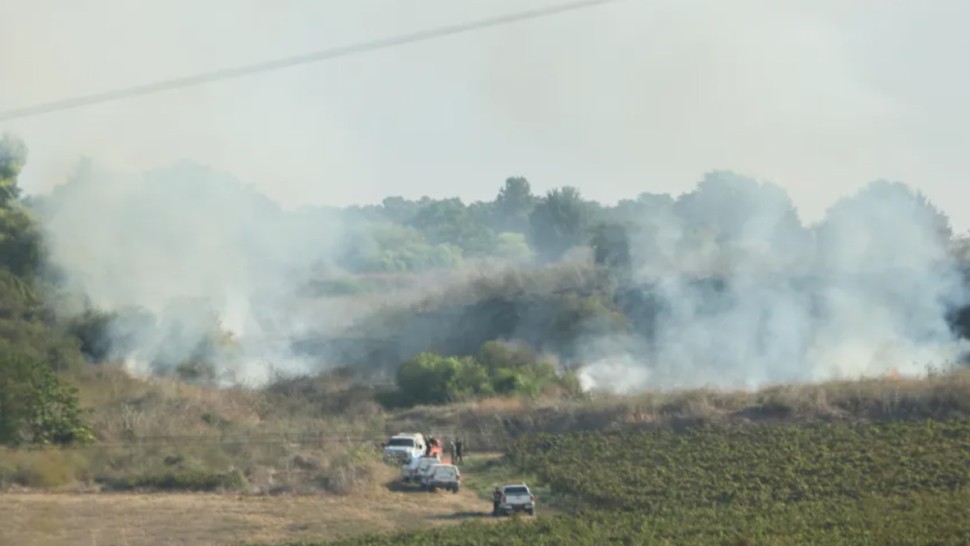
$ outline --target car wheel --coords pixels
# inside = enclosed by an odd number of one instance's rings
[[[534,516],[534,509],[527,509],[526,511],[529,516]]]

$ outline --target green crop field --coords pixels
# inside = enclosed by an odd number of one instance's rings
[[[594,507],[631,509],[664,514],[690,508],[741,506],[767,510],[784,503],[859,498],[866,495],[889,496],[922,492],[955,491],[970,485],[970,421],[933,422],[928,421],[854,425],[838,424],[791,426],[763,426],[725,429],[703,428],[681,431],[590,433],[559,436],[537,435],[520,442],[511,455],[517,466],[529,469],[558,492],[575,494]]]
[[[786,545],[913,544],[970,544],[970,420],[937,422],[901,422],[866,424],[770,425],[728,428],[700,428],[683,431],[632,431],[529,436],[519,441],[506,459],[511,471],[527,473],[552,490],[555,497],[583,505],[578,514],[510,522],[505,524],[473,523],[404,534],[363,536],[335,543],[343,546],[443,544],[495,545],[614,544],[782,544]]]

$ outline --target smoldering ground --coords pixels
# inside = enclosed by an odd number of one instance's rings
[[[624,390],[699,386],[748,387],[779,381],[805,381],[890,372],[921,373],[927,364],[945,365],[967,349],[947,322],[948,313],[967,304],[967,291],[947,245],[951,236],[946,216],[902,183],[877,182],[835,204],[821,222],[805,227],[783,189],[727,172],[709,173],[694,190],[675,198],[645,194],[620,206],[627,207],[628,269],[606,303],[625,323],[602,319],[561,328],[560,286],[540,286],[533,293],[473,299],[470,286],[430,273],[403,303],[424,298],[425,306],[400,306],[385,320],[391,295],[378,295],[370,306],[357,299],[307,295],[305,285],[316,277],[342,274],[339,255],[350,233],[367,233],[367,224],[331,208],[286,210],[227,175],[185,163],[168,169],[128,177],[84,168],[40,204],[52,265],[64,278],[61,313],[72,314],[87,306],[116,313],[108,326],[110,358],[125,360],[136,373],[166,373],[188,362],[210,362],[221,381],[261,383],[278,373],[309,373],[350,364],[370,373],[385,372],[422,349],[467,355],[490,339],[521,340],[578,368],[585,387]],[[476,275],[516,275],[541,285],[535,264],[516,271]],[[364,340],[346,340],[349,326],[366,329]],[[440,293],[466,293],[462,301]]]

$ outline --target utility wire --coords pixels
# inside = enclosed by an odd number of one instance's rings
[[[621,0],[584,0],[510,14],[392,37],[258,63],[213,71],[95,94],[38,104],[32,106],[0,112],[0,122],[39,115],[51,112],[76,108],[88,105],[154,93],[262,72],[274,70],[402,45],[492,27],[598,6]]]

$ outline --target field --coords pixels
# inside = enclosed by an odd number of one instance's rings
[[[433,494],[384,490],[369,494],[345,496],[257,496],[226,494],[156,493],[135,494],[125,493],[77,494],[38,493],[11,493],[0,495],[0,512],[4,515],[0,529],[0,544],[42,546],[156,546],[196,546],[239,543],[245,541],[278,542],[286,540],[306,540],[354,535],[365,529],[373,531],[417,529],[484,517],[491,506],[471,492]]]
[[[827,544],[970,544],[970,420],[854,424],[760,425],[745,427],[705,427],[679,431],[631,431],[528,436],[518,442],[503,463],[523,473],[531,473],[551,491],[539,502],[569,504],[578,509],[578,515],[541,518],[535,523],[486,526],[477,524],[391,535],[369,535],[332,543],[344,546],[442,544],[550,545],[555,544]]]
[[[707,390],[573,399],[494,398],[442,406],[387,411],[341,395],[328,377],[299,393],[211,389],[161,380],[138,380],[104,369],[80,383],[99,440],[94,445],[67,449],[0,449],[1,544],[321,544],[338,539],[345,546],[372,544],[835,544],[970,544],[970,525],[963,516],[970,499],[970,375],[964,371],[917,380],[893,378],[773,387],[752,393]],[[459,495],[411,493],[393,486],[396,472],[378,461],[376,443],[398,430],[423,430],[449,438],[459,433],[469,440],[470,454],[462,469],[466,487]],[[516,522],[489,518],[487,494],[496,483],[515,480],[527,480],[539,496],[539,518]],[[350,409],[345,414],[320,401]]]

